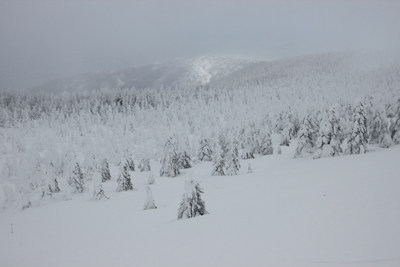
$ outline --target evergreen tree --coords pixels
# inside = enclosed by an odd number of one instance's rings
[[[185,181],[185,192],[182,196],[182,200],[179,207],[178,212],[178,220],[181,219],[190,218],[204,215],[208,213],[205,208],[205,202],[201,198],[201,194],[205,192],[203,190],[200,186],[198,182],[197,182],[190,179]]]
[[[212,176],[223,176],[225,175],[224,170],[225,165],[225,161],[222,155],[222,152],[219,144],[216,144],[216,147],[214,153],[215,153],[213,159],[213,169],[211,175]]]
[[[394,116],[394,121],[391,126],[390,128],[391,136],[392,139],[395,144],[400,144],[400,98],[397,102],[397,107]]]
[[[149,175],[148,184],[150,185],[155,184],[155,176],[153,172],[152,171]]]
[[[364,110],[364,106],[362,102],[359,102],[355,108],[353,119],[353,130],[351,135],[348,141],[346,152],[346,154],[359,154],[363,151],[365,154],[367,151],[367,145],[368,139],[367,124],[365,115]]]
[[[237,175],[240,168],[239,158],[237,146],[236,142],[234,141],[229,143],[228,154],[226,158],[226,175]]]
[[[138,166],[138,167],[141,172],[147,172],[151,171],[150,160],[149,158],[145,158],[141,160]]]
[[[269,155],[273,154],[273,150],[270,132],[267,128],[265,128],[260,131],[261,139],[259,143],[260,143],[260,145],[258,151],[260,154],[265,155]]]
[[[41,197],[43,198],[46,195],[53,195],[51,194],[56,193],[60,192],[60,187],[59,189],[58,183],[56,178],[47,177],[43,182],[42,191]]]
[[[317,134],[316,129],[317,128],[315,120],[312,117],[310,113],[308,113],[305,118],[304,118],[299,132],[299,136],[298,145],[295,153],[294,158],[302,157],[303,156],[311,155],[315,152],[316,148],[316,138]]]
[[[179,156],[177,152],[177,144],[174,138],[170,137],[167,141],[164,147],[164,157],[162,160],[162,166],[160,170],[160,176],[165,177],[174,177],[180,174],[179,169]]]
[[[127,166],[122,166],[121,164],[119,175],[117,180],[118,184],[117,190],[115,191],[119,192],[124,191],[133,190],[133,186],[131,181],[131,177],[127,169]]]
[[[391,146],[393,142],[390,136],[388,119],[386,117],[386,113],[384,109],[382,108],[377,108],[371,117],[372,117],[372,122],[368,124],[369,126],[368,132],[369,134],[369,143],[374,144],[378,144],[382,148],[387,148]]]
[[[187,152],[186,151],[182,151],[179,155],[179,168],[182,169],[187,169],[192,167],[191,163],[191,159]]]
[[[157,209],[157,205],[156,207],[154,200],[150,186],[147,186],[146,195],[146,200],[144,206],[144,210],[153,209]]]
[[[280,146],[289,146],[290,144],[290,129],[288,128],[284,128],[281,133],[280,140]]]
[[[247,174],[253,173],[253,172],[250,162],[248,165],[248,169]]]
[[[72,174],[69,178],[68,182],[71,187],[73,187],[75,192],[79,193],[83,193],[85,189],[84,176],[78,163],[76,163],[75,168]]]
[[[94,185],[93,198],[93,199],[98,201],[104,199],[109,199],[105,194],[101,183],[98,183]]]
[[[101,174],[102,182],[107,182],[105,181],[111,180],[111,176],[109,166],[107,159],[105,159],[102,161],[101,170]]]
[[[245,136],[246,140],[244,141],[243,146],[244,147],[242,152],[241,157],[243,159],[254,159],[254,153],[252,152],[256,149],[253,146],[253,141],[250,136]]]
[[[128,170],[131,171],[135,171],[135,165],[133,160],[132,157],[129,157],[126,162],[127,167],[128,165]]]
[[[330,144],[333,150],[332,156],[339,156],[342,151],[341,145],[344,139],[344,135],[341,122],[340,121],[340,117],[338,111],[336,107],[332,107],[329,114],[330,132],[330,140],[329,144]]]
[[[344,137],[342,122],[341,121],[336,107],[334,106],[326,113],[320,124],[320,127],[318,137],[316,141],[316,145],[318,149],[314,154],[314,158],[327,157],[335,156],[339,156],[342,151],[341,145],[343,141]]]
[[[370,144],[378,144],[382,138],[382,135],[385,130],[386,127],[386,130],[388,126],[386,120],[385,116],[386,117],[384,113],[385,113],[383,109],[377,109],[371,116],[371,121],[368,125],[369,141]]]
[[[198,155],[198,159],[202,161],[211,161],[213,152],[211,149],[210,142],[208,138],[205,138],[203,137],[199,139],[200,148],[199,149]]]

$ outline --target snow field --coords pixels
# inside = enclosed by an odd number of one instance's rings
[[[282,155],[275,154],[241,161],[242,168],[238,176],[210,176],[212,162],[199,162],[191,169],[182,170],[181,175],[175,178],[158,177],[159,164],[152,162],[152,169],[156,175],[156,183],[151,186],[157,210],[142,210],[145,199],[145,186],[149,173],[130,172],[135,191],[116,192],[117,167],[111,166],[112,180],[103,184],[106,195],[111,199],[99,202],[89,201],[92,191],[68,201],[57,202],[19,212],[7,211],[0,213],[0,266],[14,266],[339,266],[400,266],[400,166],[398,162],[400,155],[400,145],[385,150],[372,146],[373,153],[317,159],[292,159],[296,145],[294,141],[290,147],[281,147]],[[201,182],[205,192],[202,196],[209,215],[177,221],[177,212],[184,189],[184,181],[190,176]],[[253,174],[246,174],[249,161],[253,169]]]

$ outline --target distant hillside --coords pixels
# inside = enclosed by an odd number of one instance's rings
[[[339,94],[346,94],[349,87],[355,93],[375,90],[375,88],[383,88],[388,83],[400,86],[400,82],[392,79],[399,76],[398,72],[400,68],[400,58],[399,53],[363,53],[350,51],[301,56],[269,62],[265,61],[256,61],[227,57],[203,56],[187,59],[177,59],[163,63],[159,63],[110,72],[92,72],[55,80],[32,89],[33,91],[56,92],[108,89],[153,88],[184,87],[188,88],[207,84],[214,87],[234,88],[245,86],[261,86],[278,91],[293,90],[296,94],[302,91],[309,92],[313,94],[322,89]]]
[[[133,67],[119,71],[109,72],[104,71],[87,73],[55,80],[31,89],[35,91],[56,92],[90,90],[104,89],[145,88],[153,88],[181,86],[196,86],[206,84],[213,80],[217,80],[231,73],[247,66],[255,62],[247,60],[227,57],[200,56],[195,58],[187,59],[177,59],[163,63],[159,63],[138,67]]]

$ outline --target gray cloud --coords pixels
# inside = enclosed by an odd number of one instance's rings
[[[0,1],[0,87],[31,86],[57,77],[85,71],[123,68],[128,66],[139,65],[181,57],[187,57],[205,54],[218,54],[268,60],[304,54],[354,49],[380,49],[400,45],[400,20],[397,13],[400,8],[400,1],[188,1]]]

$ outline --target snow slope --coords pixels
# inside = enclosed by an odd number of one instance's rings
[[[58,202],[20,212],[8,211],[0,213],[0,266],[209,266],[400,266],[400,163],[400,145],[384,150],[370,146],[371,152],[366,154],[319,159],[292,159],[296,143],[292,142],[291,147],[282,147],[282,155],[275,154],[241,162],[242,168],[239,176],[210,177],[211,163],[202,161],[175,178],[161,178],[156,176],[156,184],[151,186],[158,210],[141,210],[145,200],[145,183],[149,173],[131,172],[136,191],[116,193],[116,168],[112,169],[113,180],[104,184],[105,191],[111,200],[100,202],[87,201],[91,198],[91,192],[70,201]],[[200,182],[206,193],[202,195],[210,215],[177,221],[177,211],[183,192],[184,180],[190,175]],[[253,174],[246,174],[248,162],[252,164]],[[160,166],[153,162],[152,168],[157,172]]]

